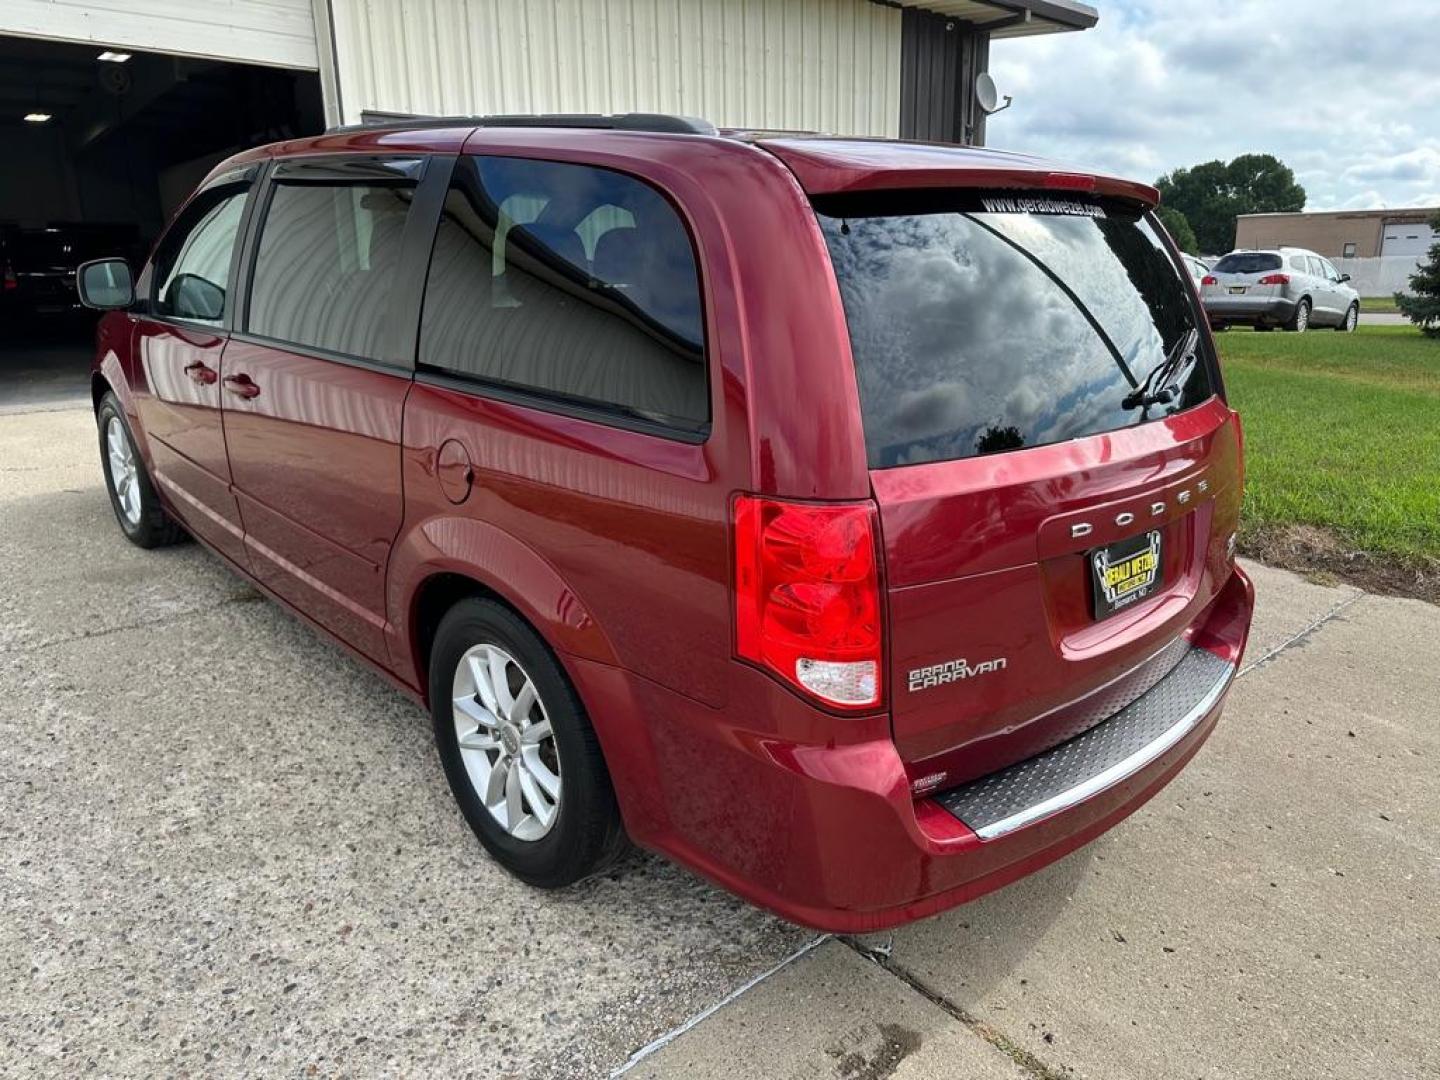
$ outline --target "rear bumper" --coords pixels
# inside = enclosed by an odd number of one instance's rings
[[[1165,786],[1197,751],[1214,727],[1243,652],[1253,606],[1253,588],[1237,568],[1201,622],[1187,631],[1198,664],[1215,677],[1175,682],[1181,669],[1093,731],[1121,722],[1153,695],[1170,695],[1168,724],[1151,716],[1124,733],[1128,752],[1087,757],[1098,769],[1057,771],[1053,757],[1080,739],[1005,770],[1028,769],[1036,798],[996,816],[971,813],[975,828],[945,805],[964,801],[954,791],[917,800],[883,717],[855,720],[857,740],[845,744],[826,737],[837,725],[756,671],[755,698],[715,711],[615,669],[571,659],[570,665],[596,723],[630,833],[639,844],[659,850],[751,901],[793,921],[832,932],[865,932],[909,922],[971,900],[1035,871],[1108,830]],[[957,791],[973,793],[993,778],[982,778]]]
[[[1286,297],[1254,297],[1221,295],[1202,299],[1203,306],[1211,322],[1240,322],[1244,323],[1265,322],[1288,322],[1293,316],[1297,301]]]

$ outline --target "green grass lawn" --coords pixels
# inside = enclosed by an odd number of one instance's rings
[[[1362,297],[1360,301],[1360,308],[1363,313],[1371,313],[1392,314],[1399,313],[1393,295],[1381,297]]]
[[[1296,525],[1319,527],[1356,549],[1412,561],[1440,560],[1440,341],[1426,339],[1413,327],[1360,327],[1353,335],[1318,329],[1302,335],[1234,331],[1217,335],[1230,402],[1242,414],[1246,436],[1247,486],[1243,539],[1256,543],[1268,529]]]

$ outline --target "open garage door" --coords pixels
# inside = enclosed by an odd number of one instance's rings
[[[217,4],[201,0],[146,0],[142,3],[90,2],[83,0],[5,0],[0,6],[0,34],[230,61],[312,70],[318,67],[315,28],[310,0],[252,0],[248,2]]]
[[[225,156],[260,143],[319,133],[324,127],[319,78],[316,72],[122,49],[114,41],[93,45],[0,36],[0,146],[4,146],[4,167],[0,169],[0,410],[86,399],[87,371],[95,316],[79,307],[73,286],[74,268],[87,259],[122,254],[137,268],[170,215],[203,175]]]

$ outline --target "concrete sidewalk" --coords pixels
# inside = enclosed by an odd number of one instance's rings
[[[633,1077],[903,1076],[908,1077],[1412,1077],[1440,1075],[1434,1030],[1440,1015],[1435,979],[1440,967],[1440,791],[1436,661],[1440,608],[1317,587],[1282,572],[1254,566],[1262,611],[1244,673],[1215,737],[1176,782],[1121,827],[1046,871],[974,904],[883,937],[825,943],[632,1070]]]
[[[823,940],[744,905],[660,860],[637,855],[604,877],[558,895],[519,886],[487,860],[452,806],[420,711],[254,593],[195,545],[146,554],[122,541],[100,484],[92,419],[83,411],[0,417],[0,1075],[284,1074],[567,1076],[828,1078],[1440,1077],[1435,979],[1440,967],[1440,722],[1435,705],[1440,608],[1310,584],[1292,575],[1253,566],[1261,602],[1246,668],[1215,736],[1176,782],[1119,828],[1044,872],[976,903],[887,936]]]

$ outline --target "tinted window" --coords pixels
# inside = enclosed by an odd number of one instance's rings
[[[1138,424],[1198,404],[1212,393],[1207,363],[1179,345],[1192,343],[1197,321],[1182,279],[1150,220],[1117,204],[919,194],[823,200],[816,204],[841,290],[857,370],[867,447],[872,468],[948,459],[1052,443]],[[1173,351],[1185,359],[1175,376],[1181,392],[1169,403],[1141,407],[1125,399]]]
[[[678,214],[658,192],[636,179],[599,168],[507,158],[464,158],[458,164],[435,241],[423,308],[419,360],[422,366],[690,430],[702,430],[710,420],[700,293],[693,247]]]
[[[1259,252],[1229,253],[1220,259],[1213,268],[1216,273],[1244,274],[1263,273],[1281,269],[1283,260],[1279,254]]]
[[[248,192],[248,186],[227,186],[199,193],[166,236],[154,263],[154,310],[157,315],[217,325],[223,320],[227,306],[229,280],[234,248]]]
[[[248,328],[253,334],[361,358],[389,361],[385,347],[390,292],[394,286],[405,223],[414,192],[412,184],[281,183],[275,187],[262,228],[251,285]]]

